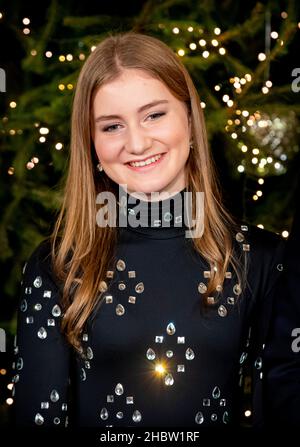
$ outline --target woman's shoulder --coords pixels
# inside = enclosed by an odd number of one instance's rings
[[[26,278],[32,278],[36,277],[43,278],[47,278],[48,280],[55,281],[53,269],[52,248],[52,243],[50,238],[46,238],[39,243],[33,250],[27,259],[23,269],[23,273]]]
[[[253,268],[256,272],[259,270],[271,270],[275,269],[279,271],[283,269],[284,254],[286,245],[286,241],[283,237],[276,233],[253,225],[246,224],[242,224],[240,234],[241,232],[240,239],[237,234],[236,240],[240,247],[240,252],[244,253],[248,258],[249,263],[248,266]],[[243,239],[241,243],[237,241]]]

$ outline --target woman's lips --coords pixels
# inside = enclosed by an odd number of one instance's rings
[[[161,154],[157,154],[162,156],[156,161],[147,165],[137,167],[132,166],[128,163],[125,165],[129,168],[137,172],[148,172],[148,171],[153,169],[159,165],[165,157],[166,154],[165,153]]]

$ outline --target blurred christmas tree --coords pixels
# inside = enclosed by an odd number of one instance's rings
[[[0,111],[1,171],[0,202],[1,206],[0,231],[0,264],[3,277],[1,284],[1,319],[0,326],[14,332],[14,317],[18,296],[22,265],[39,242],[50,234],[61,197],[59,185],[65,174],[68,155],[70,112],[73,94],[79,70],[95,45],[110,32],[132,30],[152,35],[166,42],[178,55],[189,70],[198,89],[206,117],[210,142],[229,208],[251,223],[263,224],[265,228],[278,232],[289,229],[292,217],[297,168],[299,159],[299,106],[296,92],[291,89],[293,64],[299,42],[299,1],[240,2],[235,0],[218,1],[169,0],[134,2],[130,5],[120,4],[117,14],[112,11],[103,16],[104,6],[81,5],[81,9],[71,1],[60,2],[51,0],[43,22],[26,15],[26,5],[21,2],[14,12],[0,11],[0,22],[2,37],[19,39],[21,64],[0,64],[7,74],[7,93],[1,93],[4,102]]]

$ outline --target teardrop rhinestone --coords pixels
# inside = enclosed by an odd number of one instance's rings
[[[219,398],[221,394],[220,390],[218,386],[215,386],[212,393],[212,397],[215,399],[218,399]]]
[[[227,411],[225,411],[222,418],[224,424],[227,424],[229,419],[229,416]]]
[[[224,317],[228,316],[227,315],[227,310],[225,306],[224,305],[220,305],[218,309],[218,312],[219,316]]]
[[[189,360],[193,360],[195,356],[194,352],[191,348],[187,348],[185,355],[186,359]]]
[[[154,360],[156,356],[154,350],[150,348],[147,351],[146,356],[148,360]]]
[[[233,290],[234,294],[239,295],[241,294],[241,286],[238,284],[236,284],[233,288]]]
[[[40,339],[45,339],[47,336],[47,332],[44,327],[42,327],[39,329],[37,334]]]
[[[262,367],[262,358],[260,357],[258,357],[255,361],[254,365],[256,369],[261,369]]]
[[[195,417],[195,422],[198,424],[202,424],[204,421],[204,417],[202,412],[198,412]]]
[[[89,360],[93,359],[93,352],[91,348],[89,347],[88,346],[86,353],[86,355]]]
[[[247,357],[247,353],[245,352],[243,352],[240,357],[240,362],[239,360],[240,364],[244,363],[244,362]]]
[[[24,312],[27,310],[27,303],[26,299],[23,299],[20,304],[20,309],[23,313]]]
[[[107,281],[102,281],[104,280],[100,281],[99,287],[99,291],[102,292],[103,292],[107,291],[108,287],[107,283],[105,282]]]
[[[174,379],[171,373],[169,373],[165,376],[164,381],[167,386],[172,386],[174,383]]]
[[[123,305],[119,304],[116,307],[116,313],[118,316],[122,316],[125,312],[125,309]]]
[[[37,276],[34,281],[33,283],[34,287],[39,288],[42,286],[42,278],[39,276]]]
[[[55,317],[59,317],[61,314],[61,310],[59,306],[59,305],[56,304],[52,309],[52,315]]]
[[[115,388],[115,394],[118,395],[122,395],[124,393],[124,389],[121,383],[118,383]]]
[[[138,293],[142,293],[144,290],[144,286],[143,282],[138,283],[135,287],[135,291]]]
[[[236,235],[236,238],[237,242],[243,242],[245,239],[244,235],[241,233],[239,231]]]
[[[122,271],[124,271],[126,267],[126,266],[125,262],[121,259],[120,258],[117,262],[116,266],[117,270]]]
[[[135,410],[132,416],[133,421],[138,423],[139,422],[141,421],[142,417],[141,413],[139,412],[141,411]]]
[[[171,322],[172,323],[169,323],[166,330],[169,335],[173,335],[176,331],[175,325]]]
[[[207,286],[202,282],[200,282],[198,286],[198,289],[199,293],[203,294],[206,293],[207,289]]]
[[[51,392],[50,396],[50,400],[53,402],[57,402],[59,399],[59,392],[58,394],[57,390],[53,389]]]
[[[86,372],[83,367],[82,369],[81,367],[80,374],[81,381],[85,381],[86,379]]]
[[[166,353],[166,355],[169,359],[170,358],[173,356],[173,351],[172,350],[168,350]]]
[[[44,419],[42,415],[38,413],[35,416],[35,424],[38,425],[42,425],[44,423]]]
[[[102,408],[100,414],[100,418],[103,420],[107,420],[109,415],[107,410],[106,408]]]
[[[19,357],[16,363],[16,368],[17,370],[21,370],[23,367],[23,361],[22,357]]]

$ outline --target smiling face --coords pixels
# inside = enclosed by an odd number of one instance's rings
[[[152,192],[166,192],[172,195],[186,187],[185,167],[189,154],[189,149],[191,137],[189,116],[186,104],[173,96],[164,83],[154,78],[143,70],[127,69],[115,80],[100,87],[95,96],[93,106],[94,132],[93,139],[96,152],[105,172],[98,175],[106,175],[118,184],[126,184],[128,193],[142,192],[148,195]]]

